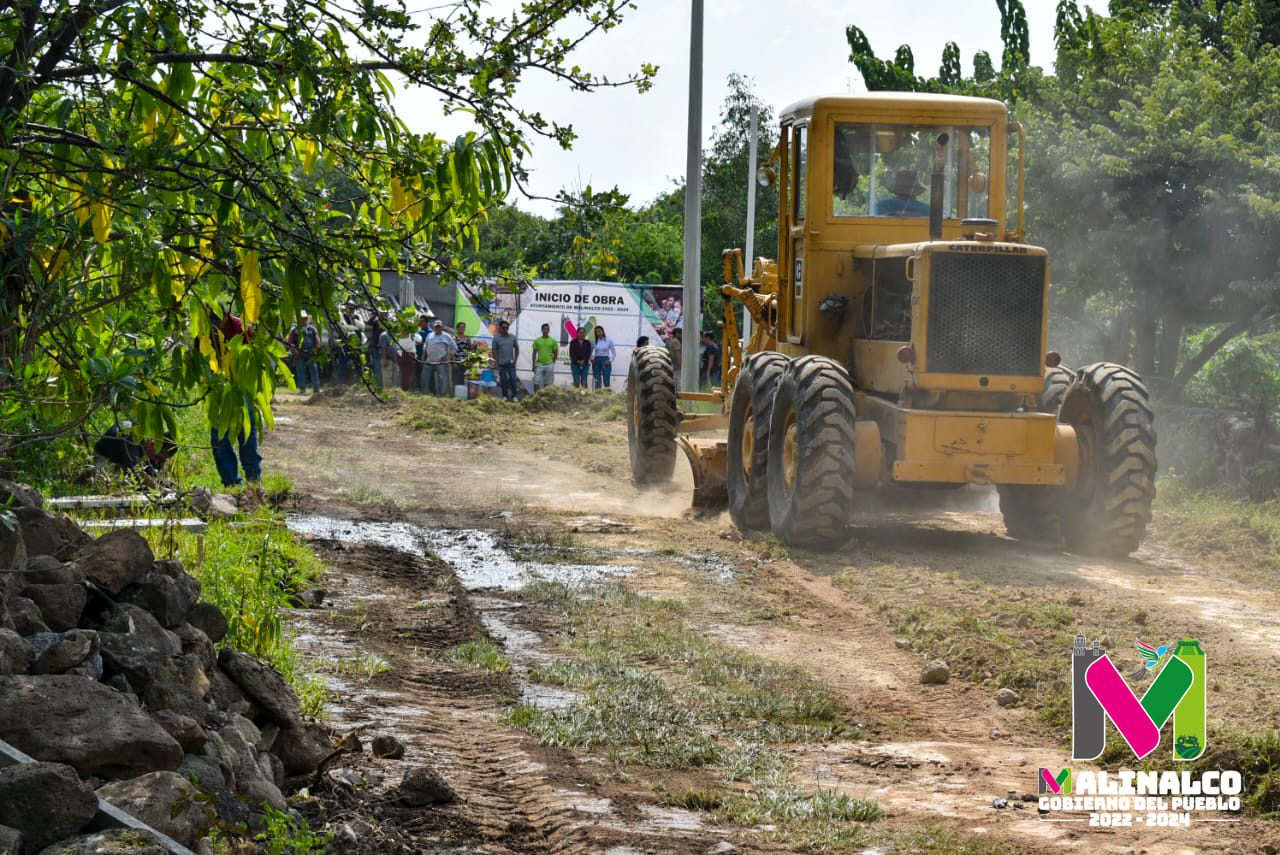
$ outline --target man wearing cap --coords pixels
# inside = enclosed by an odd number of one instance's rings
[[[350,374],[358,379],[360,372],[360,354],[359,339],[363,331],[363,324],[356,311],[357,307],[354,301],[348,300],[344,305],[335,322],[329,329],[329,345],[335,368],[335,378],[338,384],[348,384]]]
[[[427,338],[423,350],[423,355],[426,362],[426,371],[429,375],[434,394],[439,397],[451,396],[453,390],[451,366],[456,357],[456,344],[452,336],[445,332],[443,322],[439,319],[435,319],[431,334]]]
[[[419,327],[413,336],[415,350],[417,371],[416,378],[416,385],[420,392],[427,395],[430,391],[431,381],[430,373],[427,368],[424,354],[427,342],[432,333],[431,324],[432,317],[422,313],[418,319]]]
[[[300,313],[301,325],[298,330],[298,336],[296,344],[298,353],[296,378],[299,391],[305,393],[309,378],[315,393],[320,392],[319,375],[319,368],[315,358],[319,343],[319,333],[307,311],[303,309]]]
[[[892,180],[888,183],[887,188],[892,195],[889,199],[877,200],[874,215],[879,216],[914,217],[927,217],[930,212],[929,205],[915,198],[925,191],[924,185],[919,182],[916,171],[912,169],[902,169],[897,171]]]
[[[516,374],[516,363],[519,353],[517,337],[511,334],[508,321],[503,320],[499,323],[498,334],[493,337],[491,352],[498,372],[501,393],[504,400],[515,401],[519,399],[519,384]]]

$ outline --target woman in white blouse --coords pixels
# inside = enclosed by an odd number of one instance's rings
[[[606,334],[602,326],[596,326],[594,330],[593,353],[593,368],[594,388],[597,390],[610,387],[612,361],[616,358],[616,349],[614,343]]]

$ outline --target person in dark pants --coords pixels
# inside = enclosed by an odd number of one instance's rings
[[[237,449],[232,446],[230,431],[221,433],[215,428],[211,428],[211,441],[215,464],[223,486],[228,488],[238,486],[242,483],[239,474],[239,467],[243,468],[245,479],[251,484],[257,484],[261,479],[261,467],[262,457],[258,451],[256,425],[257,418],[255,408],[245,400],[250,427],[247,436],[242,426],[237,436],[238,458]]]
[[[574,388],[588,388],[593,350],[591,342],[587,340],[585,326],[578,326],[575,338],[569,345],[569,354]]]
[[[466,358],[472,347],[471,339],[466,333],[466,322],[460,322],[456,324],[454,339],[456,346],[456,359],[453,370],[453,386],[462,386],[466,384],[467,378]]]
[[[700,380],[702,388],[710,388],[720,381],[720,364],[721,352],[712,333],[704,332],[702,338],[700,373]]]
[[[424,355],[424,348],[431,333],[430,316],[423,314],[418,317],[419,327],[413,337],[415,352],[416,375],[415,380],[415,388],[424,394],[429,393],[430,373],[426,366]]]
[[[493,338],[491,352],[498,372],[499,382],[503,399],[509,401],[519,401],[519,383],[516,373],[516,363],[519,353],[519,348],[516,336],[510,334],[509,323],[504,320],[499,323],[498,334]]]
[[[230,430],[221,432],[215,427],[211,427],[211,445],[216,467],[224,487],[233,487],[241,484],[239,468],[243,467],[245,477],[252,485],[260,481],[262,459],[257,449],[256,412],[247,397],[245,403],[250,427],[247,434],[242,426],[236,436],[239,454],[237,460],[237,449],[232,446]],[[240,319],[227,310],[210,336],[215,353],[221,361],[224,342],[228,342],[241,335],[247,342],[252,336],[252,330],[246,331]]]
[[[312,319],[304,309],[300,314],[302,324],[298,331],[299,335],[297,343],[298,355],[296,381],[299,391],[305,393],[309,382],[315,393],[320,393],[319,365],[316,359],[321,337]]]
[[[593,351],[593,374],[594,386],[597,391],[602,388],[610,389],[611,380],[612,364],[617,355],[616,348],[613,342],[607,335],[602,326],[596,326],[594,330]]]
[[[380,389],[383,385],[382,344],[382,321],[375,312],[365,324],[365,345],[374,384]]]

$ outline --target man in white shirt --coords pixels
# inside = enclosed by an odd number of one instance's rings
[[[423,354],[426,364],[426,372],[435,395],[442,397],[452,395],[452,364],[456,358],[456,344],[452,336],[444,331],[443,321],[437,319],[434,323],[432,332],[426,339],[423,350]]]

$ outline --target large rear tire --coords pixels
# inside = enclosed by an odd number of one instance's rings
[[[853,497],[856,414],[850,377],[844,367],[827,357],[805,356],[790,363],[780,382],[773,403],[769,431],[767,485],[770,522],[773,533],[789,545],[820,549],[834,549],[849,540],[848,523]]]
[[[768,483],[767,474],[770,419],[776,390],[785,372],[788,360],[784,355],[776,352],[763,352],[749,355],[738,375],[731,402],[728,438],[727,488],[729,513],[735,525],[742,530],[768,529],[769,525]]]
[[[638,486],[657,485],[669,482],[673,475],[677,452],[676,437],[679,423],[674,372],[670,356],[665,348],[643,347],[633,351],[628,377],[628,432],[633,482]]]
[[[999,505],[1008,535],[1017,539],[1061,545],[1062,537],[1059,515],[1062,501],[1061,488],[1021,485],[1003,485],[998,487]],[[1040,412],[1057,414],[1074,375],[1059,366],[1047,370],[1039,400]]]
[[[1085,554],[1127,556],[1138,548],[1145,534],[1155,496],[1156,432],[1147,389],[1140,376],[1128,368],[1110,363],[1098,363],[1082,368],[1065,395],[1059,413],[1059,422],[1073,426],[1079,448],[1079,471],[1076,483],[1067,488],[1061,506],[1062,531],[1068,550]]]

